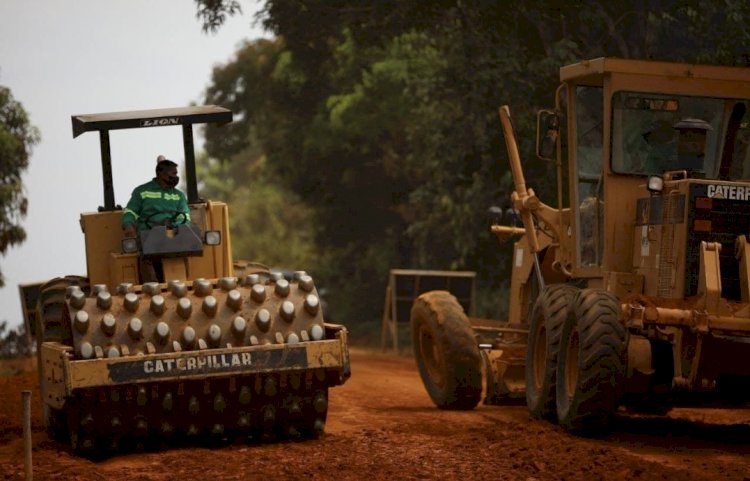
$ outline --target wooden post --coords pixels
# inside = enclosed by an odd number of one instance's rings
[[[393,350],[397,355],[399,351],[398,328],[398,321],[399,323],[396,299],[396,280],[392,269],[389,275],[390,295],[390,319],[391,333],[393,341]]]
[[[386,289],[384,305],[383,316],[381,332],[381,351],[386,352],[386,347],[387,339],[388,335],[391,330],[390,312],[391,294],[392,296],[390,282]]]
[[[33,481],[32,458],[31,420],[31,409],[30,405],[31,395],[31,391],[25,389],[22,393],[23,417],[23,432],[24,442],[25,464],[25,477],[26,481]]]

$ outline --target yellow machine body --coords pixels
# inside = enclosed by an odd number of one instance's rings
[[[300,270],[287,278],[261,264],[233,260],[227,204],[203,200],[197,194],[192,137],[192,124],[231,122],[231,111],[215,106],[195,107],[73,116],[74,136],[90,130],[100,131],[105,201],[98,211],[80,214],[86,252],[86,275],[58,277],[41,284],[26,284],[19,289],[29,312],[27,324],[35,323],[41,395],[48,432],[59,440],[71,443],[78,453],[92,457],[135,447],[158,446],[171,440],[220,441],[242,436],[253,439],[315,437],[323,433],[328,409],[328,388],[345,382],[350,374],[346,328],[325,322],[318,292],[311,276]],[[160,282],[141,282],[139,253],[125,247],[121,225],[123,210],[113,200],[108,134],[111,129],[178,125],[183,129],[190,226],[157,226],[161,242],[171,244],[182,228],[191,235],[189,247],[165,251],[159,259],[163,276]]]
[[[619,407],[662,411],[676,405],[724,405],[750,402],[750,265],[747,237],[750,231],[750,69],[742,68],[605,58],[595,58],[561,68],[555,108],[539,112],[537,122],[537,155],[554,165],[557,176],[557,206],[546,205],[526,183],[508,106],[499,108],[514,182],[511,205],[523,226],[494,224],[491,231],[501,239],[517,236],[512,259],[509,319],[498,327],[472,330],[480,348],[471,356],[484,361],[487,374],[487,403],[501,403],[524,395],[532,415],[552,419],[572,430],[595,429],[606,424]],[[422,335],[415,333],[416,355],[430,365],[427,349],[441,336],[439,329]],[[424,333],[424,304],[437,313],[444,309],[427,295],[414,310]],[[438,356],[432,356],[434,367],[422,370],[426,386],[430,386],[429,372],[437,372]],[[526,345],[525,368],[520,367],[518,347]]]
[[[110,211],[108,212],[91,212],[81,214],[80,221],[85,240],[87,273],[90,284],[105,284],[113,292],[120,283],[139,284],[139,266],[137,253],[122,253],[121,244],[123,235],[121,225],[122,211]],[[214,246],[204,246],[203,255],[170,259],[164,259],[165,279],[194,279],[203,278],[210,279],[230,276],[234,275],[229,228],[229,219],[228,206],[221,202],[207,202],[190,206],[191,220],[205,232],[209,230],[221,232],[222,244]]]

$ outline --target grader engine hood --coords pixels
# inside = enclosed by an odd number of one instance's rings
[[[636,219],[636,243],[634,251],[634,265],[645,274],[652,274],[652,282],[646,281],[647,294],[663,297],[688,297],[697,295],[699,280],[701,242],[721,244],[720,258],[722,297],[731,300],[741,300],[740,271],[734,248],[738,236],[750,234],[750,183],[721,182],[690,179],[673,182],[667,182],[662,192],[638,199]]]

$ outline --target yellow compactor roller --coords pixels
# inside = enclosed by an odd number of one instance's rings
[[[345,327],[325,322],[314,280],[301,270],[290,279],[259,264],[232,260],[228,211],[225,203],[208,201],[198,197],[191,125],[198,123],[226,123],[232,121],[232,112],[218,106],[197,107],[72,116],[74,137],[88,131],[100,132],[105,203],[97,212],[81,213],[80,223],[85,237],[88,276],[59,277],[41,284],[21,287],[23,299],[38,298],[37,307],[28,317],[37,340],[41,394],[48,433],[69,443],[84,456],[184,440],[227,440],[239,435],[259,439],[286,437],[317,437],[324,429],[328,405],[328,388],[345,382],[350,373]],[[190,224],[156,226],[132,239],[123,239],[120,225],[122,210],[114,201],[109,144],[109,130],[156,126],[180,126],[183,132]],[[160,282],[140,283],[139,259],[144,254],[160,259],[164,275]]]

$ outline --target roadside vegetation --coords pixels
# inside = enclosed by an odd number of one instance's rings
[[[377,320],[381,315],[389,268],[476,270],[478,317],[502,317],[508,286],[512,242],[501,244],[488,231],[487,209],[494,204],[507,208],[512,187],[497,108],[509,103],[518,135],[527,182],[548,204],[556,205],[554,166],[534,158],[535,110],[553,107],[560,65],[603,56],[746,66],[750,57],[750,3],[730,0],[715,2],[627,1],[543,2],[501,1],[382,2],[299,0],[267,0],[257,19],[275,38],[244,43],[230,62],[215,68],[204,102],[231,107],[237,120],[226,128],[207,130],[206,191],[231,203],[238,257],[294,263],[283,267],[307,269],[327,290],[333,316],[344,323]],[[216,30],[227,16],[240,14],[237,1],[198,0],[198,15],[207,31]]]

